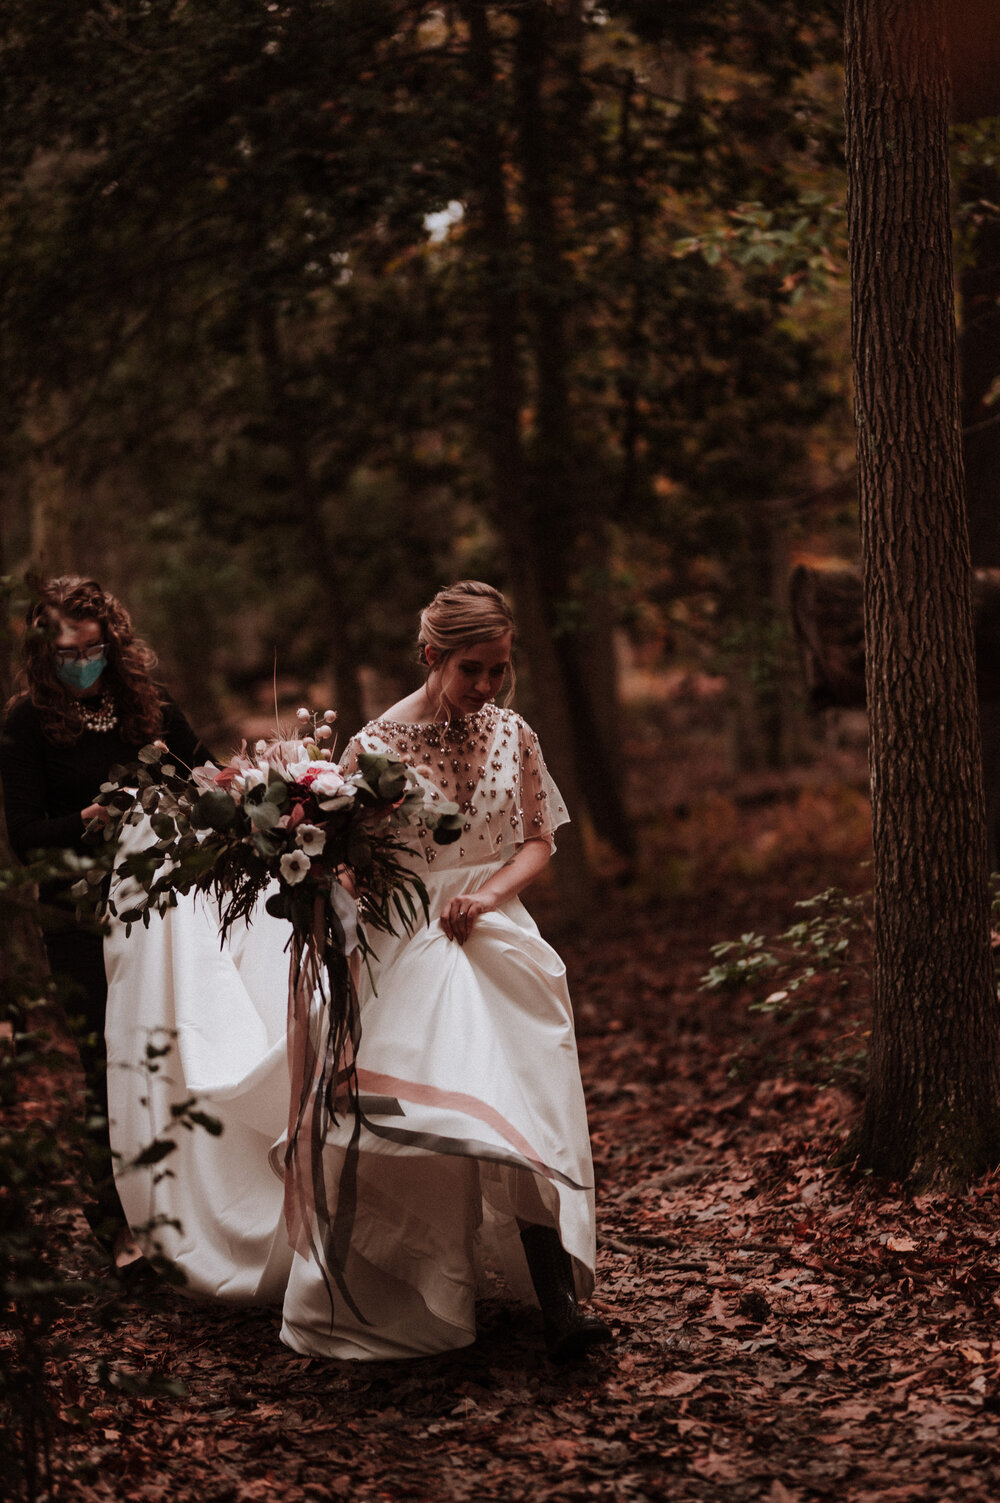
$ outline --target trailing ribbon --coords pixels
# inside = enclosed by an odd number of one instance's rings
[[[290,1113],[286,1147],[284,1210],[289,1243],[301,1256],[314,1258],[328,1292],[333,1326],[336,1289],[357,1321],[370,1325],[347,1289],[345,1270],[356,1217],[361,1130],[403,1147],[447,1155],[461,1154],[523,1169],[576,1190],[587,1189],[547,1163],[522,1134],[493,1107],[473,1096],[359,1068],[357,1061],[362,1029],[357,989],[361,954],[354,901],[336,883],[328,900],[317,898],[310,931],[294,927],[290,948],[288,1024],[290,1075]],[[404,1116],[400,1100],[462,1113],[485,1123],[510,1145],[506,1148],[469,1138],[456,1138],[373,1122],[370,1116]],[[331,1210],[325,1173],[327,1133],[338,1124],[338,1113],[353,1120]]]
[[[347,1289],[344,1273],[356,1212],[359,1144],[362,1116],[359,1103],[355,1060],[361,1032],[356,980],[359,945],[354,901],[335,882],[328,900],[316,898],[311,931],[294,928],[290,948],[288,1023],[290,1083],[289,1125],[284,1159],[285,1173],[284,1211],[289,1244],[304,1257],[313,1256],[324,1280],[334,1316],[333,1281],[356,1320],[369,1325]],[[345,1098],[354,1121],[336,1192],[336,1208],[332,1215],[326,1186],[324,1145],[331,1126],[336,1124],[335,1105]]]

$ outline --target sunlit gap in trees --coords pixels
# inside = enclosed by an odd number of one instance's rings
[[[464,216],[464,207],[462,203],[456,200],[451,200],[445,208],[425,215],[423,223],[431,243],[440,243],[446,239],[451,228],[462,220]]]

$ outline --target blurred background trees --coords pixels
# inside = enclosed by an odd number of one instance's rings
[[[639,671],[671,664],[725,676],[734,759],[744,768],[789,759],[799,734],[785,600],[791,553],[854,552],[854,487],[844,255],[840,5],[835,0],[663,5],[644,0],[426,4],[416,0],[207,0],[199,6],[9,1],[0,32],[4,61],[0,376],[3,396],[0,568],[90,571],[124,595],[189,713],[220,748],[278,695],[334,702],[345,736],[412,680],[415,612],[445,578],[484,574],[511,592],[522,624],[524,709],[537,722],[556,774],[605,850],[627,866],[634,848],[623,792],[619,695],[623,661]]]

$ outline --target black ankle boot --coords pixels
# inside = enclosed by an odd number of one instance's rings
[[[549,1356],[556,1361],[566,1361],[584,1354],[592,1347],[610,1343],[613,1339],[610,1328],[597,1317],[583,1314],[578,1306],[574,1287],[571,1258],[564,1250],[555,1229],[533,1224],[521,1231],[521,1236],[531,1277],[542,1311],[546,1346]]]

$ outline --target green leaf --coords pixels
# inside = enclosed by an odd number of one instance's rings
[[[389,802],[394,803],[403,796],[406,788],[406,775],[404,770],[389,768],[380,775],[377,786],[379,797]]]
[[[251,808],[249,812],[251,823],[255,831],[270,831],[276,827],[280,816],[280,808],[266,796],[261,803]]]
[[[192,821],[197,828],[206,828],[222,832],[232,829],[238,817],[237,804],[224,792],[213,790],[202,794],[195,803],[192,810]]]

